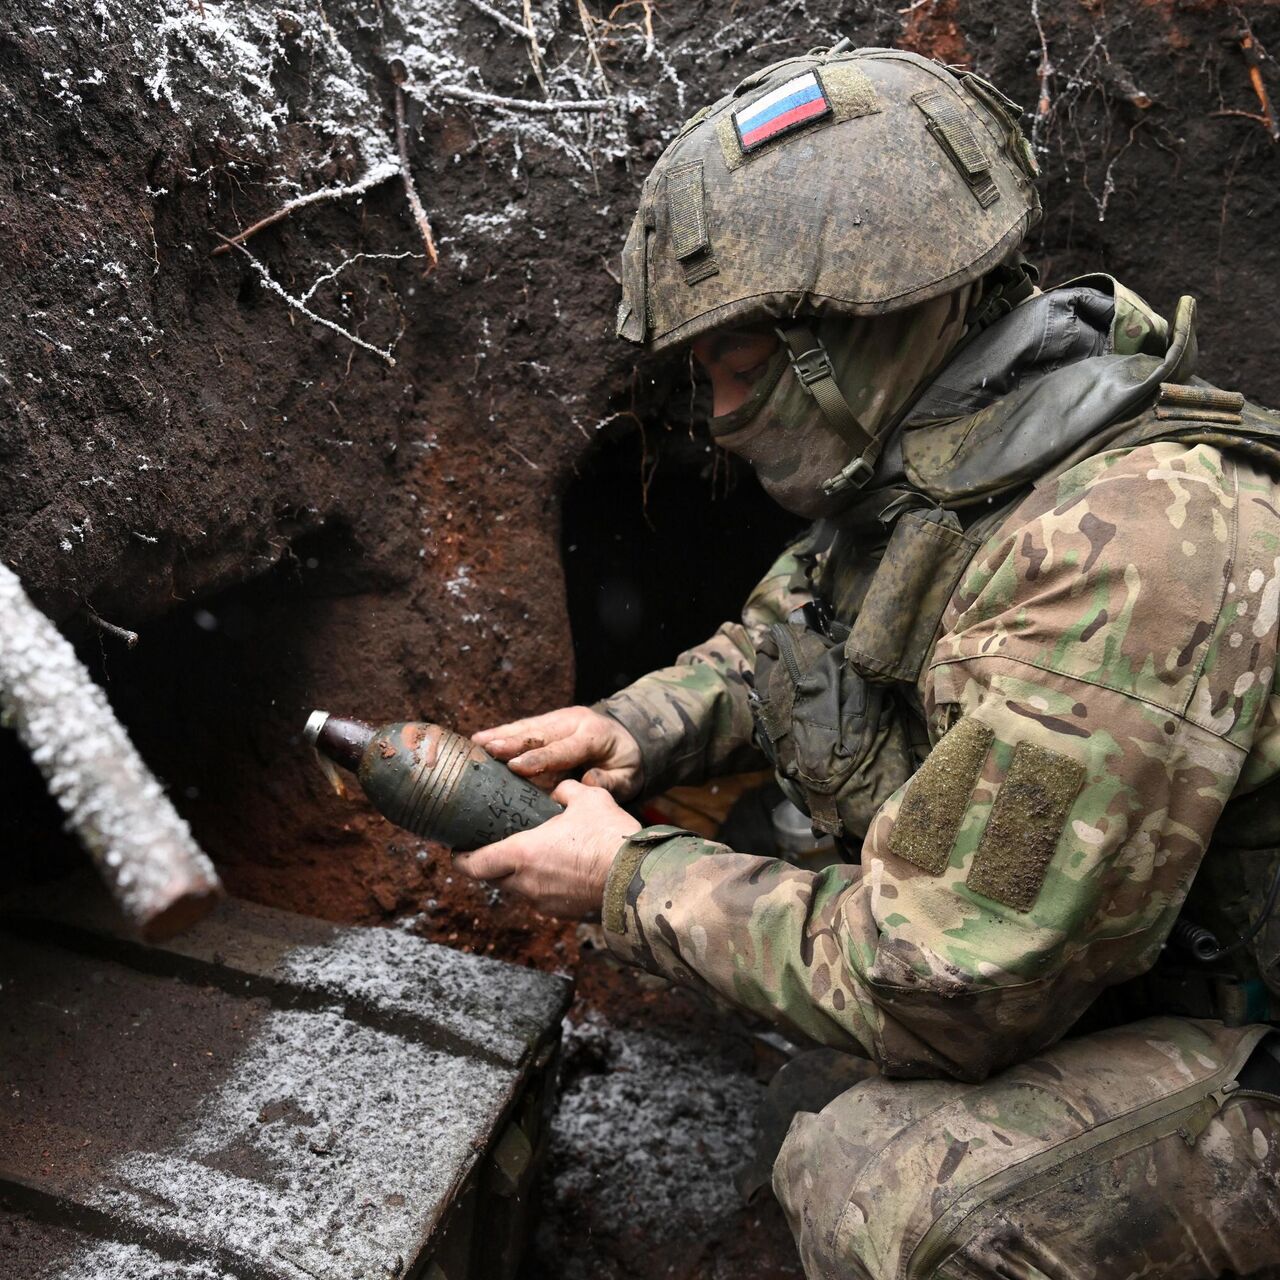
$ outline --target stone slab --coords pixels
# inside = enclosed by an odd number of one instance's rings
[[[106,894],[88,881],[77,880],[0,900],[0,920],[44,938],[53,926],[62,945],[123,958],[136,967],[269,994],[276,1003],[341,1004],[351,1017],[402,1028],[416,1040],[510,1064],[518,1063],[561,1014],[568,998],[568,980],[493,959],[466,954],[395,930],[341,926],[232,899],[220,905],[209,917],[160,947],[138,942]]]
[[[130,941],[106,912],[74,895],[46,895],[43,908],[29,899],[0,913],[0,1198],[10,1206],[11,1241],[29,1239],[14,1222],[84,1234],[81,1246],[60,1248],[39,1280],[131,1280],[140,1264],[131,1250],[151,1251],[184,1280],[220,1276],[261,1280],[374,1280],[411,1275],[425,1261],[467,1176],[501,1130],[532,1058],[556,1036],[569,989],[563,980],[440,948],[392,930],[346,929],[232,902],[186,937],[157,948]],[[0,1280],[9,1278],[4,1237],[0,1233]]]

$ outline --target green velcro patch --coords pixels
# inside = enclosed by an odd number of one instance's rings
[[[1009,770],[999,792],[965,882],[972,891],[1020,912],[1029,911],[1037,899],[1070,810],[1086,776],[1083,764],[1071,758],[1024,741],[1016,745]]]
[[[828,99],[832,103],[834,121],[839,122],[877,113],[881,108],[872,82],[855,62],[830,62],[819,69],[818,76]]]
[[[994,735],[987,725],[971,716],[960,720],[938,743],[908,786],[888,847],[893,854],[933,874],[940,874],[948,865],[951,852]]]
[[[674,167],[667,176],[667,194],[672,248],[677,259],[683,260],[708,249],[709,241],[705,213],[705,195],[702,160],[697,160]]]
[[[734,125],[731,111],[725,109],[716,121],[716,132],[726,167],[730,171],[736,170],[744,163],[745,157]]]
[[[1156,416],[1160,419],[1187,419],[1237,424],[1241,422],[1244,399],[1242,393],[1225,391],[1209,386],[1196,386],[1174,383],[1161,383],[1156,406]]]
[[[703,161],[696,160],[674,167],[667,178],[668,211],[673,252],[682,265],[687,285],[694,285],[720,272],[710,245],[706,216]]]
[[[915,93],[911,99],[925,115],[928,129],[966,182],[982,207],[987,208],[1001,197],[991,174],[991,163],[984,152],[970,123],[972,118],[967,108],[947,90],[937,89]]]
[[[626,932],[626,910],[628,894],[632,881],[642,862],[651,850],[651,846],[627,840],[618,851],[606,882],[601,915],[603,927],[610,932],[621,935]]]

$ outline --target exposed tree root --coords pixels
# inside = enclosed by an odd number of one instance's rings
[[[469,89],[459,85],[432,85],[427,96],[454,101],[493,107],[504,110],[534,114],[555,114],[579,112],[600,112],[610,110],[614,104],[609,99],[563,99],[546,101],[514,98],[491,94]]]
[[[212,257],[227,253],[232,247],[237,247],[260,231],[284,219],[297,210],[320,202],[360,195],[387,180],[400,171],[400,166],[389,158],[373,166],[365,176],[356,182],[345,186],[326,188],[290,200],[273,212],[230,238],[215,232],[225,242],[212,250]]]
[[[404,96],[401,86],[397,84],[394,91],[395,105],[396,138],[402,176],[407,200],[425,247],[427,262],[423,275],[429,273],[438,263],[438,253],[429,219],[416,189],[409,161],[406,136]]]
[[[345,338],[355,346],[377,356],[394,368],[396,361],[391,350],[376,347],[334,322],[312,310],[303,299],[290,294],[270,273],[264,264],[260,261],[241,244],[232,242],[228,237],[221,237],[229,248],[234,248],[246,257],[258,276],[261,285],[279,297],[292,309],[305,317]]]
[[[542,65],[541,52],[533,19],[532,6],[532,0],[523,0],[523,13],[525,25],[528,31],[529,57],[535,77],[544,95],[548,91]]]
[[[138,633],[109,622],[100,616],[96,611],[89,607],[87,613],[90,620],[94,625],[107,634],[124,643],[127,648],[131,649],[136,646],[140,638]]]
[[[525,7],[526,22],[524,26],[503,14],[483,0],[468,0],[473,8],[489,17],[499,25],[521,38],[534,39],[533,27],[528,3]]]
[[[1031,12],[1040,43],[1040,59],[1037,71],[1039,83],[1037,103],[1032,126],[1032,144],[1038,148],[1040,141],[1040,131],[1048,120],[1052,110],[1052,99],[1050,89],[1050,81],[1056,70],[1050,56],[1049,46],[1040,15],[1038,0],[1031,0]]]
[[[1240,44],[1248,69],[1249,78],[1260,107],[1258,113],[1235,109],[1221,109],[1210,113],[1215,117],[1238,117],[1254,121],[1263,127],[1274,142],[1280,141],[1280,123],[1273,108],[1262,72],[1262,64],[1267,56],[1254,35],[1251,27],[1246,20],[1240,35]]]
[[[577,0],[577,8],[588,50],[590,61],[594,64],[601,83],[608,95],[612,96],[612,89],[601,60],[595,36],[595,19],[586,7],[585,0]]]

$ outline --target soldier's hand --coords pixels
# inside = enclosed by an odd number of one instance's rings
[[[623,800],[635,797],[641,785],[641,754],[635,739],[619,722],[586,706],[573,706],[474,733],[473,740],[496,758],[507,763],[512,770],[548,792],[570,774],[584,770],[584,784],[604,789]]]
[[[522,832],[475,851],[454,856],[454,866],[472,879],[492,882],[504,891],[513,890],[541,913],[571,919],[598,918],[609,871],[624,840],[641,827],[604,789],[566,780],[557,787],[552,797],[565,806],[565,812],[530,830]]]

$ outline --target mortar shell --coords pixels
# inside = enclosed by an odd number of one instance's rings
[[[391,822],[422,837],[464,852],[541,824],[562,811],[562,807],[465,737],[435,724],[396,723],[374,730],[358,722],[312,717],[307,730],[317,749],[344,766],[353,767],[368,798]]]

